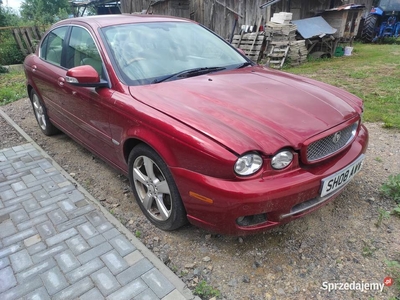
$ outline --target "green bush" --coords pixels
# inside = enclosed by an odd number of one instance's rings
[[[13,37],[8,36],[3,39],[3,35],[2,37],[2,41],[0,44],[0,65],[5,65],[18,64],[22,63],[25,57],[23,53],[20,50]]]
[[[8,69],[1,65],[0,66],[0,74],[3,73],[8,73]]]

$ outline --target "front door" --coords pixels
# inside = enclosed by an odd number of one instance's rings
[[[62,108],[67,118],[74,136],[94,152],[109,160],[113,158],[115,152],[110,133],[109,118],[109,112],[113,104],[112,95],[114,91],[106,87],[99,88],[79,87],[63,82],[62,88],[65,95],[61,101]],[[65,65],[67,69],[83,65],[90,65],[99,73],[100,77],[106,78],[104,66],[99,52],[95,42],[89,31],[82,27],[73,26],[68,40],[65,55]]]

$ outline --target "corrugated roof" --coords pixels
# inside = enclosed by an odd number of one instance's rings
[[[306,39],[323,35],[327,35],[327,34],[331,35],[335,33],[337,30],[331,26],[326,22],[326,20],[319,16],[318,17],[308,18],[307,19],[295,20],[291,21],[296,25],[297,25],[297,30],[304,39]]]

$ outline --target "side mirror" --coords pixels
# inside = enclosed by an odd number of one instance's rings
[[[97,71],[93,67],[89,65],[78,66],[70,69],[67,72],[65,80],[69,83],[75,86],[90,87],[108,87],[108,83],[101,80],[99,75]]]

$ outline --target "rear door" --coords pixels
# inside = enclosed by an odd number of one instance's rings
[[[41,97],[47,109],[47,112],[52,122],[58,125],[65,124],[65,118],[61,111],[61,101],[64,92],[60,88],[60,83],[59,78],[65,77],[67,70],[62,65],[63,52],[65,40],[70,26],[61,26],[50,31],[44,39],[39,48],[39,57],[34,61],[33,65],[29,66],[32,80],[35,86],[36,91]]]

